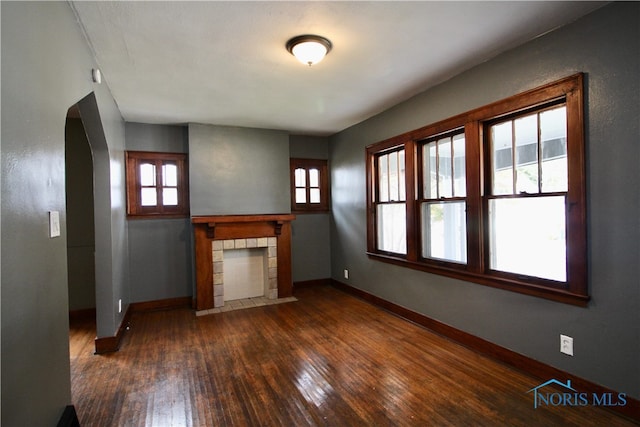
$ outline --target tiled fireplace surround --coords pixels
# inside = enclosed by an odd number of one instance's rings
[[[196,295],[194,303],[197,312],[224,306],[224,276],[223,271],[224,251],[235,249],[265,248],[268,259],[268,278],[265,285],[265,297],[271,299],[292,297],[291,252],[291,221],[295,219],[295,215],[285,214],[267,214],[263,215],[238,215],[194,216],[192,222],[194,226],[196,269]]]
[[[264,296],[268,299],[278,299],[277,272],[277,237],[261,237],[259,238],[251,238],[220,240],[213,240],[212,245],[213,277],[214,307],[216,308],[224,306],[224,252],[229,250],[240,249],[263,249],[267,256],[267,276],[265,283]]]

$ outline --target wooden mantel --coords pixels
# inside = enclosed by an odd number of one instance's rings
[[[212,245],[212,240],[244,239],[248,238],[277,237],[278,298],[292,297],[291,248],[291,221],[295,219],[295,215],[289,214],[259,214],[257,215],[228,215],[196,216],[192,217],[194,229],[196,277],[196,292],[194,306],[197,311],[214,308]]]

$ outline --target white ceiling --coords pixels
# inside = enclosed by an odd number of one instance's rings
[[[103,75],[126,121],[160,124],[201,123],[286,130],[295,134],[330,135],[368,118],[504,51],[576,19],[603,5],[599,2],[534,1],[530,2],[425,2],[359,2],[355,1],[299,2],[266,1],[258,2],[219,1],[201,2],[95,2],[73,1],[72,6],[85,32]],[[286,51],[285,44],[291,37],[307,33],[323,35],[332,41],[333,49],[323,62],[311,67],[301,64]]]

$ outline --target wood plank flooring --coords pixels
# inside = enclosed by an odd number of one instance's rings
[[[132,314],[131,328],[125,335],[119,352],[94,356],[95,325],[90,322],[74,322],[70,338],[72,398],[82,426],[464,426],[631,426],[632,422],[602,408],[592,407],[533,407],[533,396],[526,392],[542,382],[478,354],[329,286],[319,286],[295,291],[299,301],[198,317],[187,308]]]

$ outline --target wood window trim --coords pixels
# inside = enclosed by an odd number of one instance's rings
[[[328,175],[328,160],[322,159],[290,158],[290,180],[291,212],[296,214],[315,213],[329,212],[330,208],[329,182]],[[306,203],[296,203],[296,198],[295,169],[302,168],[308,171],[309,169],[314,168],[319,170],[320,203],[313,204],[308,202]],[[309,200],[309,194],[307,194],[307,200]]]
[[[127,207],[127,217],[131,219],[142,218],[183,218],[189,216],[189,196],[188,173],[188,155],[183,153],[148,152],[139,151],[125,151],[126,175]],[[142,162],[150,162],[160,166],[164,160],[176,163],[178,171],[177,181],[178,199],[178,205],[167,207],[161,205],[152,207],[142,206],[140,198],[140,191],[141,185],[140,181],[139,166]],[[158,171],[157,174],[162,173]]]
[[[439,122],[405,133],[366,147],[367,213],[367,254],[372,259],[471,282],[579,306],[586,306],[589,302],[587,268],[586,207],[586,183],[584,141],[584,115],[583,74],[579,73],[560,80],[487,105]],[[568,177],[569,187],[566,198],[567,262],[567,280],[563,286],[558,286],[558,282],[543,279],[521,278],[516,275],[488,270],[488,243],[484,167],[487,163],[483,142],[484,123],[562,100],[567,109],[567,139]],[[417,197],[418,152],[422,141],[463,127],[465,132],[467,161],[466,166],[467,198],[467,264],[457,265],[445,261],[421,259],[419,247],[420,231]],[[375,156],[380,153],[403,146],[406,154],[407,228],[407,256],[385,253],[376,249],[376,230],[374,192],[376,183]]]

